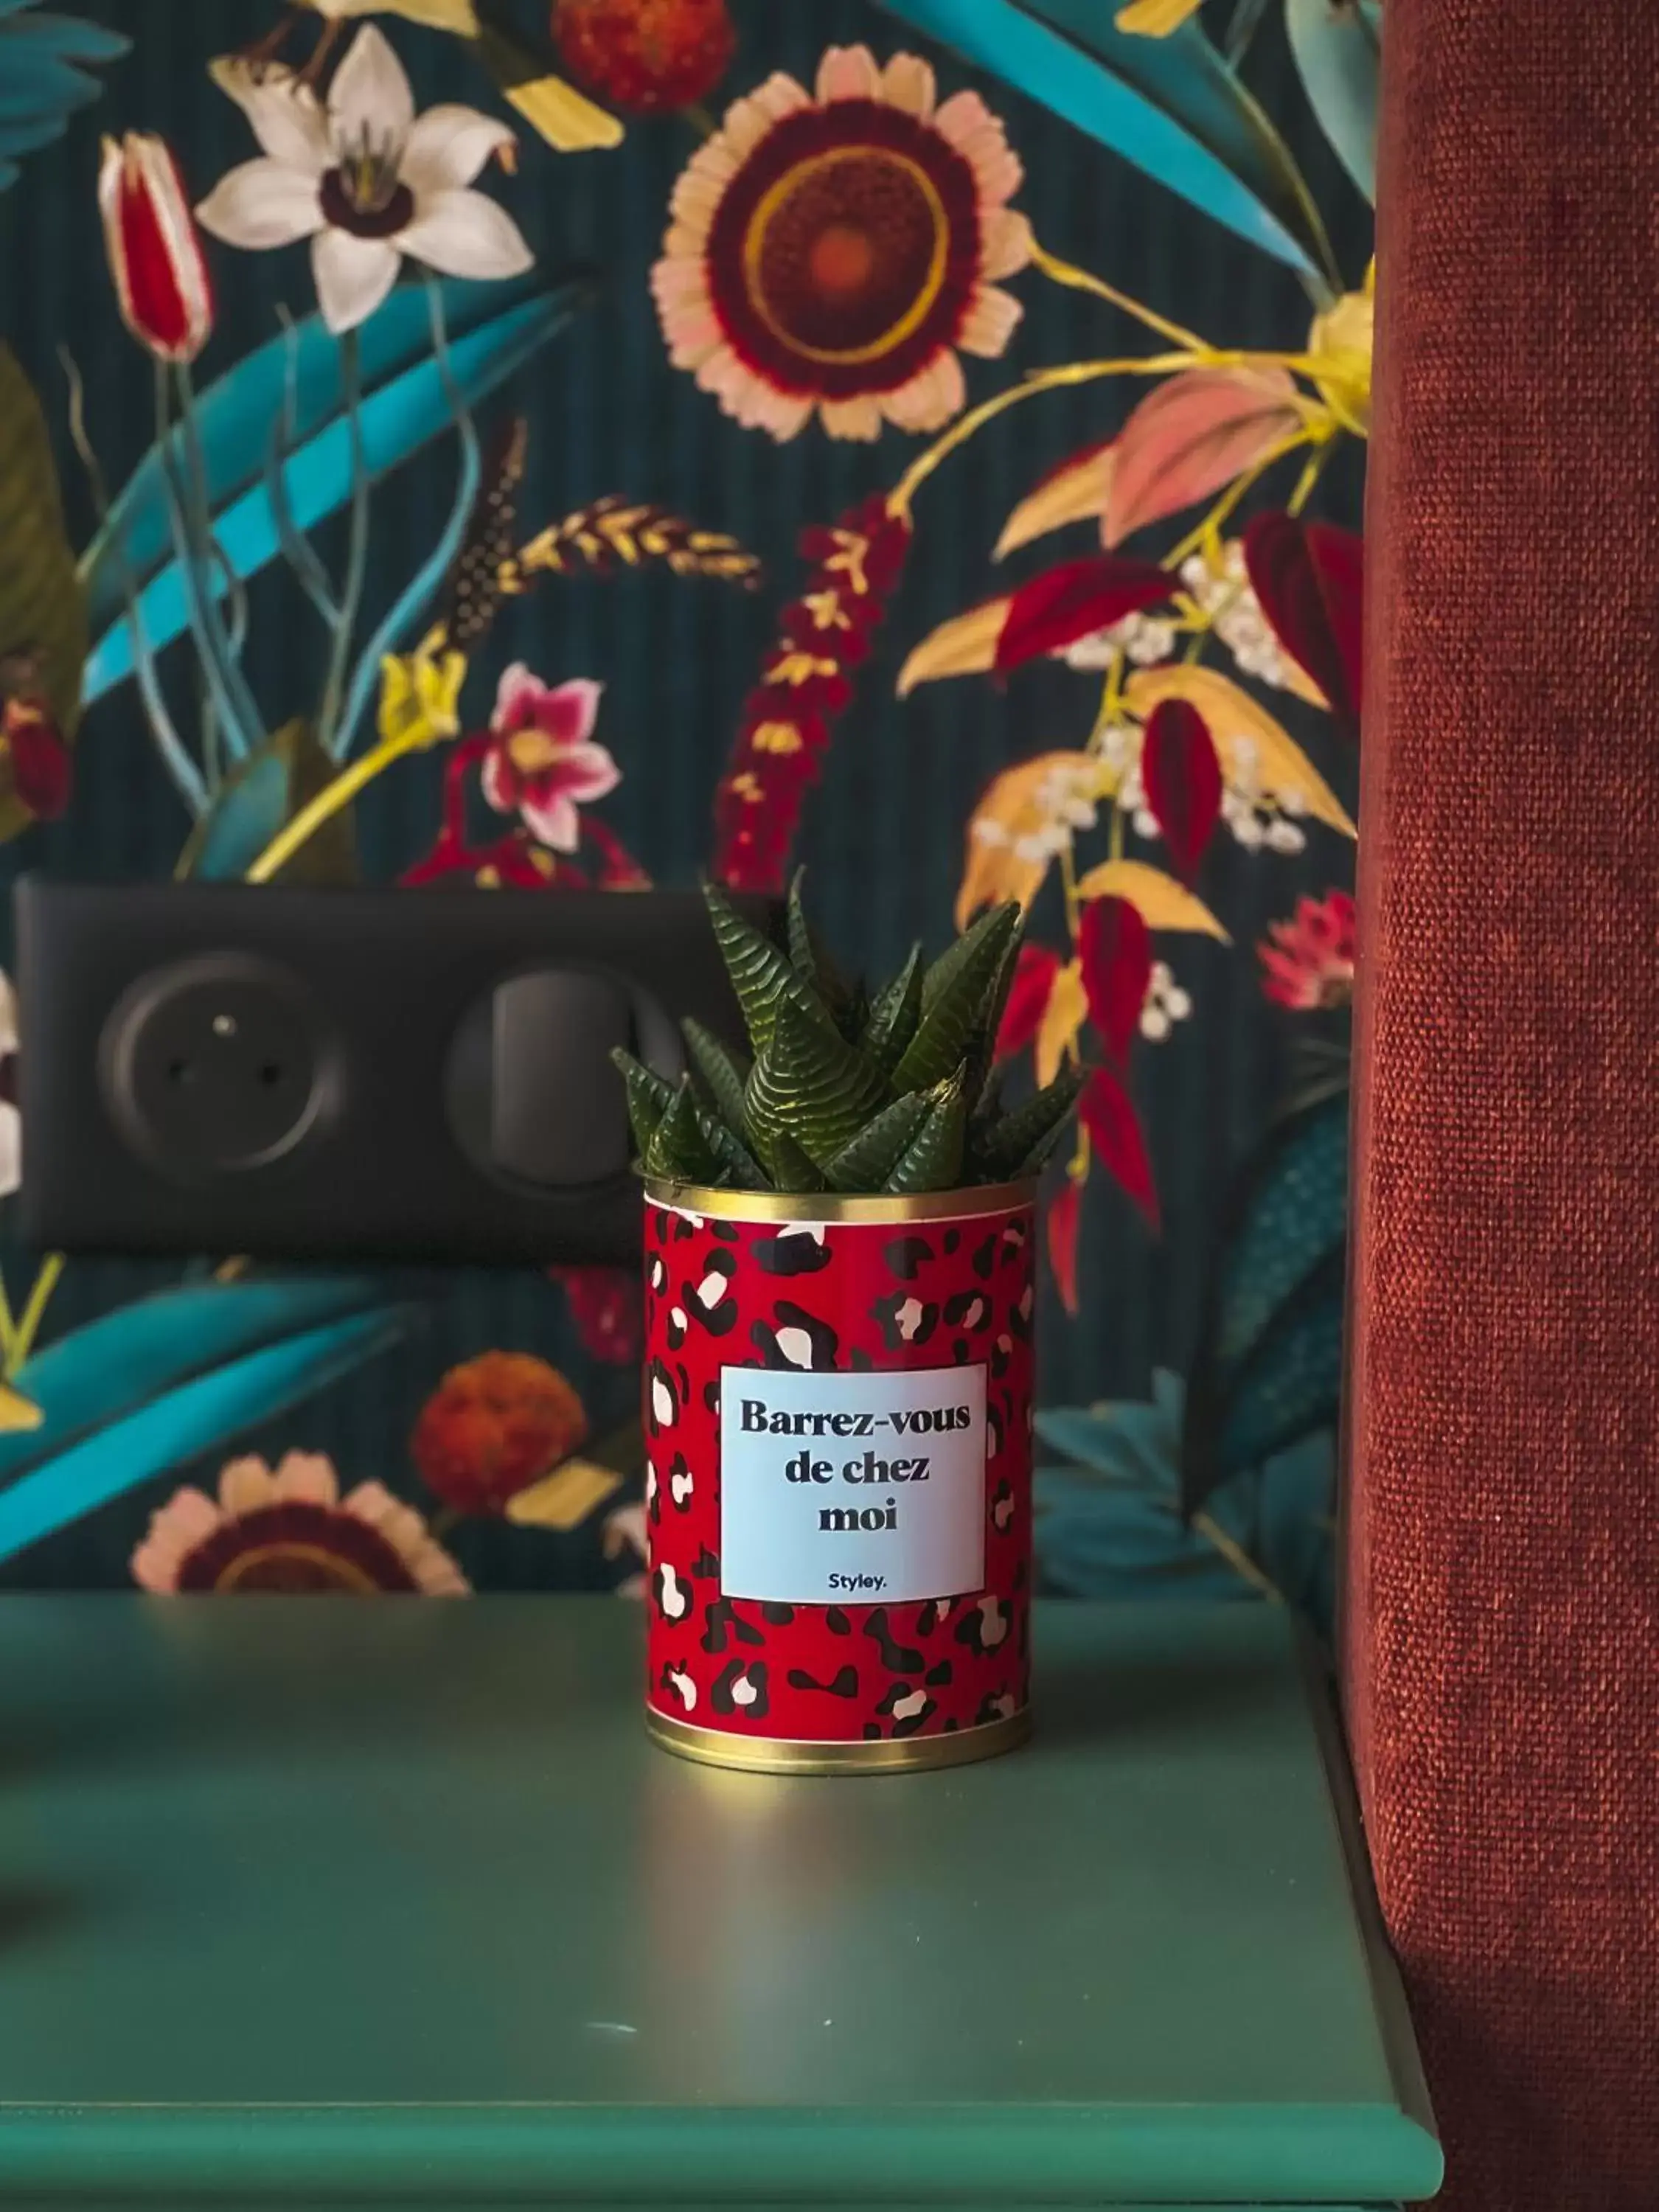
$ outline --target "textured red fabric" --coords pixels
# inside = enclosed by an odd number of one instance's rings
[[[1405,1971],[1448,2154],[1447,2208],[1476,2212],[1655,2212],[1659,2204],[1659,9],[1653,0],[1389,0],[1387,24],[1362,859],[1351,1501],[1345,1661],[1350,1725],[1382,1900]]]

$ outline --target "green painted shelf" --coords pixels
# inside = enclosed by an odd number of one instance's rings
[[[1442,2166],[1392,1966],[1377,1935],[1328,1723],[1282,1613],[1270,1607],[1039,1607],[1036,1738],[1009,1758],[937,1774],[787,1780],[699,1769],[650,1748],[639,1725],[641,1620],[625,1603],[577,1599],[369,1603],[16,1597],[0,1601],[0,2197],[7,2205],[409,2207],[597,2206],[1382,2206],[1432,2195]]]

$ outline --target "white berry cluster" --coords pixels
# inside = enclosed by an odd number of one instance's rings
[[[1249,581],[1242,543],[1235,538],[1222,547],[1219,568],[1199,553],[1183,562],[1180,572],[1182,586],[1200,611],[1212,617],[1214,634],[1227,646],[1241,672],[1274,689],[1291,689],[1293,683],[1291,667]]]
[[[1174,1024],[1188,1018],[1194,1009],[1189,994],[1176,983],[1170,967],[1160,960],[1152,964],[1146,998],[1139,1020],[1141,1036],[1154,1043],[1169,1038]]]
[[[1132,665],[1145,666],[1158,665],[1170,658],[1174,652],[1178,631],[1173,620],[1133,612],[1113,624],[1079,638],[1061,650],[1060,655],[1071,668],[1085,672],[1103,672],[1109,665],[1120,651]]]

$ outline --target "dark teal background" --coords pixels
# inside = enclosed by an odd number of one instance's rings
[[[668,362],[647,286],[674,180],[696,142],[684,121],[633,122],[619,151],[562,159],[528,142],[518,179],[490,182],[520,221],[547,276],[586,264],[600,283],[599,304],[520,376],[507,399],[530,420],[525,532],[611,491],[653,501],[741,538],[767,563],[760,592],[656,577],[547,584],[506,613],[469,681],[470,720],[483,723],[499,667],[523,657],[549,680],[592,675],[606,684],[599,731],[626,777],[603,811],[659,881],[689,883],[710,854],[710,800],[778,608],[797,584],[796,533],[894,481],[920,445],[890,430],[875,448],[830,442],[815,427],[783,448],[731,422]],[[1095,704],[1091,680],[1048,664],[1020,672],[1006,689],[964,678],[893,700],[902,658],[937,623],[1005,585],[989,552],[1008,511],[1053,462],[1114,430],[1139,387],[1120,383],[1035,400],[986,431],[922,492],[910,565],[808,811],[800,850],[827,937],[848,962],[885,969],[918,933],[936,947],[946,934],[971,800],[996,769],[1031,751],[1082,742]],[[1285,1030],[1260,995],[1254,941],[1297,897],[1351,880],[1350,848],[1316,827],[1305,856],[1247,855],[1224,836],[1207,857],[1200,887],[1236,944],[1177,939],[1173,963],[1197,1005],[1169,1044],[1139,1050],[1134,1078],[1164,1196],[1164,1234],[1156,1242],[1100,1174],[1087,1192],[1080,1319],[1069,1322],[1049,1295],[1040,1340],[1044,1401],[1145,1395],[1152,1366],[1183,1369],[1191,1351],[1205,1260],[1231,1168],[1270,1115],[1283,1085]],[[35,381],[56,432],[75,542],[90,534],[93,509],[63,429],[65,348],[85,375],[89,426],[111,483],[119,483],[152,435],[150,365],[117,322],[94,200],[100,131],[146,128],[170,139],[197,196],[253,149],[245,119],[203,72],[208,58],[260,34],[275,15],[270,0],[83,0],[78,12],[132,34],[135,52],[110,72],[106,95],[0,199],[0,330]],[[943,92],[977,83],[1026,164],[1021,205],[1044,245],[1220,343],[1298,347],[1311,312],[1297,279],[1028,103],[933,51]],[[252,1442],[270,1453],[295,1443],[331,1452],[347,1481],[374,1475],[412,1495],[405,1437],[442,1369],[489,1346],[535,1351],[569,1370],[600,1429],[627,1410],[634,1375],[583,1360],[557,1291],[533,1274],[410,1278],[428,1319],[405,1346]],[[72,811],[5,848],[0,866],[105,881],[171,873],[187,829],[127,690],[94,708],[82,730]],[[922,44],[864,0],[732,0],[742,46],[716,106],[781,66],[809,83],[824,46],[864,40],[881,56]],[[1298,93],[1276,14],[1265,24],[1245,73],[1303,165],[1351,285],[1364,276],[1371,216],[1328,150]],[[1105,307],[1026,274],[1013,281],[1026,316],[1004,361],[966,364],[975,399],[1034,366],[1142,348],[1142,334]],[[315,699],[322,638],[299,592],[276,573],[255,587],[247,669],[272,728]],[[276,304],[312,305],[305,251],[251,256],[215,248],[220,326],[198,373],[205,380],[272,331]],[[423,454],[376,495],[371,620],[447,520],[455,471],[453,442]],[[451,1540],[473,1579],[497,1587],[605,1580],[591,1528],[568,1538],[471,1523]],[[13,1565],[7,1581],[125,1583],[128,1555],[170,1478]],[[386,776],[358,809],[365,875],[391,877],[426,848],[435,830],[437,761],[422,759]],[[52,1306],[46,1335],[170,1279],[177,1269],[76,1261]],[[461,47],[388,21],[421,102],[492,99]],[[1285,716],[1351,806],[1354,762],[1322,717],[1298,718]],[[1320,489],[1321,510],[1357,522],[1359,459],[1351,447]],[[1016,574],[1089,547],[1084,531],[1017,556]],[[15,1252],[6,1264],[15,1297],[31,1271]]]

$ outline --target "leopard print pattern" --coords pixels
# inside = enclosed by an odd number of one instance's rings
[[[787,1224],[707,1218],[652,1200],[647,1208],[644,1419],[647,1444],[649,1702],[660,1715],[701,1728],[775,1741],[844,1742],[946,1735],[1006,1719],[1025,1706],[1029,1681],[1033,1265],[1031,1212],[1028,1205],[939,1222]],[[720,1578],[720,1398],[723,1367],[847,1372],[982,1365],[987,1376],[984,1588],[903,1604],[782,1604],[724,1595]]]

